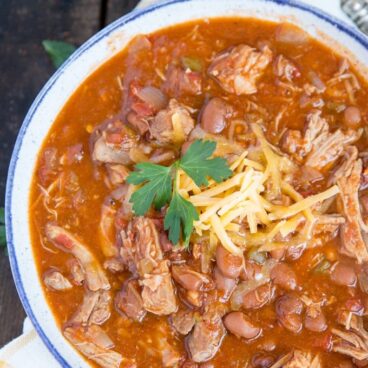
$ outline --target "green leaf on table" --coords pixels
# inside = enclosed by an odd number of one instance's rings
[[[42,44],[45,50],[49,56],[55,68],[59,68],[63,63],[76,49],[74,45],[61,41],[47,40],[43,40]]]

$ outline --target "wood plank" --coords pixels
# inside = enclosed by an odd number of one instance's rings
[[[12,279],[10,267],[7,255],[1,249],[0,262],[0,268],[1,272],[0,283],[0,326],[2,326],[0,333],[0,348],[6,343],[20,334],[22,330],[22,326],[25,316],[24,312],[15,287],[13,279]]]
[[[0,135],[1,148],[0,153],[0,205],[3,205],[6,172],[16,135],[27,110],[38,92],[50,76],[54,70],[43,49],[41,43],[43,39],[55,39],[64,40],[79,45],[99,29],[100,23],[100,0],[74,0],[70,1],[48,0],[2,0],[0,14],[0,48],[1,52],[0,65],[0,88],[2,95],[0,113],[0,120],[1,124]]]
[[[139,1],[140,0],[107,0],[107,4],[106,15],[105,23],[108,24],[112,22],[129,12],[135,8]]]
[[[40,89],[54,71],[52,66],[41,45],[42,40],[47,39],[63,40],[79,45],[99,29],[101,0],[70,0],[66,1],[54,0],[1,0],[0,15],[0,48],[1,52],[0,65],[0,88],[1,92],[0,117],[0,206],[3,206],[7,169],[16,136],[23,119],[31,103]],[[0,268],[1,272],[0,283],[0,346],[20,334],[25,315],[18,298],[11,275],[8,258],[2,251],[0,257]]]

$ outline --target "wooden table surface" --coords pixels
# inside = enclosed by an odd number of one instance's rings
[[[0,48],[1,52],[0,65],[0,206],[4,206],[4,197],[8,165],[17,134],[26,113],[36,95],[54,71],[53,67],[42,47],[41,42],[45,39],[67,41],[78,46],[99,30],[112,21],[125,14],[135,7],[139,0],[0,0]],[[0,251],[0,347],[13,338],[20,334],[25,315],[17,294],[11,274],[8,258],[4,251]]]

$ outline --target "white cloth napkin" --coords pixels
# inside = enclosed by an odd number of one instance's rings
[[[23,330],[23,334],[6,345],[0,350],[0,368],[60,368],[59,364],[45,346],[37,334],[28,318],[25,319]],[[329,13],[346,21],[351,24],[350,20],[341,10],[339,5],[341,1],[337,0],[305,0],[303,1],[309,4],[318,7]],[[159,1],[160,0],[141,0],[137,7],[140,8],[147,6]]]

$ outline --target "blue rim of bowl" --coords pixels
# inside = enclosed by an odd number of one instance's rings
[[[34,314],[26,292],[22,283],[21,276],[15,253],[13,239],[12,218],[11,211],[14,174],[18,159],[19,152],[22,145],[23,139],[36,111],[49,91],[70,65],[86,51],[102,39],[106,37],[115,30],[131,22],[140,17],[164,7],[179,3],[191,2],[197,0],[167,0],[140,10],[139,8],[120,18],[96,34],[87,41],[70,56],[48,81],[39,93],[30,108],[23,122],[17,137],[9,166],[5,199],[5,213],[7,240],[9,256],[13,277],[18,293],[26,313],[31,320],[34,327],[43,342],[62,367],[72,368],[60,354],[43,330]],[[261,0],[261,1],[274,3],[280,5],[293,7],[310,13],[335,27],[339,30],[347,34],[363,46],[368,49],[368,39],[363,33],[335,17],[328,14],[317,8],[295,0]]]

